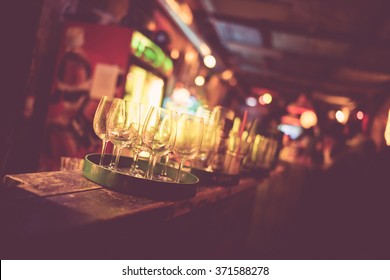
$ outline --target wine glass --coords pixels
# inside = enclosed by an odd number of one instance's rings
[[[214,115],[212,115],[210,110],[204,108],[200,108],[202,109],[197,111],[196,116],[203,117],[204,119],[204,128],[202,142],[199,152],[193,161],[194,167],[202,169],[207,169],[210,155],[211,152],[214,148],[218,123]]]
[[[173,126],[174,132],[172,133],[172,137],[169,145],[167,146],[165,151],[164,151],[160,154],[162,167],[160,174],[154,174],[154,177],[156,180],[168,182],[173,182],[173,179],[168,176],[168,163],[170,159],[171,154],[173,153],[172,150],[175,143],[176,136],[177,130],[177,123],[178,115],[176,111],[173,111]]]
[[[144,144],[142,140],[142,133],[143,129],[142,129],[145,122],[148,111],[148,106],[145,105],[140,103],[140,129],[138,130],[138,134],[136,139],[131,148],[133,152],[133,161],[130,167],[129,174],[135,176],[140,177],[144,177],[145,173],[141,170],[138,167],[138,161],[140,153],[144,151],[147,151],[148,149]]]
[[[176,184],[180,182],[181,172],[183,165],[186,160],[194,158],[199,152],[202,142],[203,135],[204,129],[204,117],[195,116],[183,113],[179,117],[177,124],[177,132],[175,144],[173,148],[173,151],[180,160],[180,162],[177,175],[175,179]]]
[[[110,108],[114,100],[119,98],[112,99],[107,96],[103,96],[100,100],[97,109],[96,109],[93,121],[93,127],[94,131],[98,137],[102,140],[102,146],[101,155],[99,163],[99,165],[103,165],[103,160],[105,153],[108,141],[107,126],[106,126],[108,114]]]
[[[108,136],[109,140],[113,143],[117,150],[115,157],[115,162],[113,166],[113,170],[118,169],[118,165],[122,149],[127,146],[132,144],[136,139],[138,135],[140,127],[140,112],[139,108],[140,104],[135,102],[127,101],[122,99],[114,100],[114,101],[110,109],[109,114],[107,121],[107,128]]]
[[[175,116],[176,112],[166,109],[158,107],[152,106],[149,109],[143,128],[142,139],[146,147],[148,147],[150,151],[149,166],[146,176],[149,179],[153,179],[153,174],[154,168],[159,157],[165,154],[169,153],[170,149],[173,147],[176,136],[176,120]]]
[[[170,151],[169,152],[161,157],[161,161],[159,162],[163,165],[162,168],[161,173],[158,175],[157,176],[158,180],[165,181],[172,181],[172,179],[168,177],[168,171],[167,169],[170,158],[170,156],[172,152]]]

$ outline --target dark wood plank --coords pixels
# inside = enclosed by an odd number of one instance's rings
[[[85,183],[82,177],[79,178],[82,186],[78,189],[74,187],[66,189],[62,186],[58,186],[58,192],[54,192],[50,187],[42,188],[37,191],[36,185],[26,184],[15,185],[16,188],[22,188],[27,192],[32,190],[35,196],[30,196],[30,200],[12,200],[8,199],[2,206],[8,217],[19,217],[14,221],[10,220],[7,222],[13,224],[13,228],[23,236],[27,230],[30,235],[38,235],[47,232],[53,232],[94,223],[103,222],[124,217],[138,214],[142,212],[148,213],[157,210],[161,210],[160,214],[148,218],[158,220],[168,220],[189,213],[194,210],[211,204],[237,194],[255,186],[254,180],[243,179],[241,184],[229,188],[217,186],[200,188],[196,196],[192,199],[172,202],[168,201],[155,201],[143,198],[123,194],[99,187],[94,188]],[[39,221],[39,226],[30,226],[33,221]],[[49,175],[53,178],[52,174]]]
[[[237,186],[230,187],[214,186],[199,187],[196,196],[188,200],[174,201],[156,201],[120,193],[104,188],[85,179],[80,172],[70,171],[56,172],[13,175],[7,176],[0,191],[0,215],[1,233],[0,244],[6,257],[23,258],[53,257],[58,258],[113,258],[117,257],[136,258],[140,256],[152,258],[158,256],[165,258],[169,256],[197,256],[207,252],[216,255],[215,249],[220,253],[229,246],[233,246],[234,240],[242,240],[245,229],[241,224],[248,224],[253,202],[254,195],[258,181],[244,177]],[[183,242],[189,242],[187,248],[194,253],[186,251]],[[210,240],[205,240],[205,236],[210,236]],[[230,225],[229,233],[225,232]]]

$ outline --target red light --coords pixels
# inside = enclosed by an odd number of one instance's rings
[[[258,100],[261,105],[265,105],[266,104],[263,99],[263,96],[260,96],[258,99]]]
[[[358,111],[356,115],[356,116],[358,120],[362,120],[364,117],[364,113],[362,111]]]

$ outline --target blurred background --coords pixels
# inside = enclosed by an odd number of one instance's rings
[[[241,119],[245,111],[249,120],[256,120],[256,134],[280,139],[281,146],[272,170],[274,176],[258,194],[260,201],[265,194],[269,199],[256,209],[258,217],[266,209],[274,214],[260,224],[255,224],[254,236],[261,230],[263,240],[269,240],[270,251],[275,252],[276,236],[282,239],[290,218],[291,209],[307,214],[314,207],[303,202],[329,201],[314,198],[331,198],[335,195],[341,199],[334,209],[344,209],[351,193],[359,193],[359,199],[349,203],[357,205],[368,204],[367,209],[388,197],[388,146],[390,142],[390,55],[390,33],[389,2],[384,0],[279,0],[97,0],[37,0],[3,4],[9,18],[4,39],[3,91],[0,112],[1,175],[28,172],[59,170],[60,158],[65,156],[82,158],[88,153],[99,152],[101,143],[92,130],[92,118],[100,97],[104,95],[122,97],[193,114],[201,108],[211,109],[218,105],[231,108]],[[313,192],[312,185],[327,185],[327,192]],[[331,225],[323,225],[317,229],[325,232]],[[338,227],[343,224],[341,218],[331,226]],[[373,185],[378,188],[369,190],[373,197],[367,196],[367,190]],[[355,242],[346,246],[350,252]],[[387,212],[381,208],[377,214]]]

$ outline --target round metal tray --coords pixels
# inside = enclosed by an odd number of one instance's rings
[[[139,177],[132,176],[125,173],[126,169],[129,169],[133,159],[129,157],[121,157],[118,166],[123,172],[113,170],[106,167],[112,159],[112,155],[105,155],[102,166],[98,165],[100,158],[100,154],[88,154],[85,158],[83,173],[86,178],[98,184],[115,191],[141,197],[157,200],[176,200],[187,199],[195,196],[199,179],[194,175],[188,172],[182,171],[180,181],[179,183],[151,180]],[[178,170],[174,168],[167,166],[167,177],[172,179],[175,178]],[[139,160],[138,164],[140,169],[146,171],[148,165],[147,161]],[[158,174],[162,172],[163,165],[157,164],[154,171]]]

